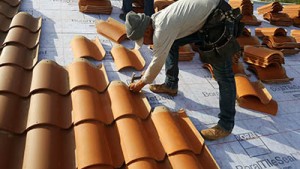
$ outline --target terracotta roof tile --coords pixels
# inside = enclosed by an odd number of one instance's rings
[[[254,82],[250,82],[250,81],[247,76],[240,74],[236,74],[235,77],[236,84],[237,90],[237,101],[239,105],[240,106],[245,108],[263,112],[269,114],[276,115],[278,108],[277,102],[273,100],[271,95],[263,85],[260,81]]]
[[[279,12],[281,13],[270,12],[266,12],[268,13],[263,14],[263,18],[268,21],[269,21],[271,25],[282,26],[289,26],[293,25],[293,20],[285,13]]]
[[[32,49],[36,47],[38,45],[40,36],[41,30],[35,33],[33,33],[26,29],[19,27],[15,27],[11,29],[10,29],[5,39],[4,44],[8,45],[12,43],[16,43],[21,44],[28,48],[28,49]]]
[[[36,32],[41,29],[42,21],[42,17],[36,18],[35,18],[31,15],[29,13],[23,12],[19,12],[14,16],[12,20],[9,28],[20,27],[25,28],[31,31],[32,32]]]
[[[298,43],[300,43],[300,30],[292,29],[291,32],[291,36],[293,36],[295,38]]]
[[[0,32],[8,32],[11,21],[11,19],[6,17],[6,16],[0,14],[0,24],[1,22],[0,27]]]
[[[292,18],[300,16],[299,13],[300,9],[300,5],[298,4],[291,4],[289,5],[284,5],[283,8],[283,12],[286,13]]]
[[[8,92],[13,93],[19,96],[26,97],[29,95],[31,82],[32,74],[32,72],[24,69],[18,66],[14,66],[6,65],[4,66],[0,66],[0,78],[1,76],[0,85],[0,92]]]
[[[68,72],[62,67],[55,62],[50,60],[42,60],[37,64],[33,70],[32,82],[31,85],[30,92],[35,92],[39,90],[49,90],[54,91],[60,94],[65,95],[69,93],[69,89]]]
[[[95,89],[100,92],[104,91],[106,89],[109,82],[106,73],[105,66],[101,65],[97,67],[91,64],[91,63],[84,59],[75,59],[74,62],[67,67],[69,74],[70,91],[71,90],[73,90],[78,87],[86,86],[91,87]]]
[[[179,48],[179,61],[188,61],[192,60],[195,54],[195,53],[192,49],[191,45],[189,44],[185,44],[187,45],[181,46]]]
[[[23,46],[16,44],[10,44],[12,45],[7,45],[3,47],[0,58],[0,65],[12,64],[17,65],[26,69],[32,69],[37,62],[38,60],[38,53],[39,45],[38,45],[34,48],[30,50]]]
[[[151,107],[146,98],[142,95],[138,94],[134,94],[130,92],[127,85],[120,81],[114,81],[110,83],[110,84],[107,91],[108,91],[109,97],[111,101],[111,108],[115,120],[123,116],[132,115],[138,116],[139,118],[146,119],[149,115]]]
[[[98,33],[113,41],[117,43],[120,43],[127,38],[126,33],[125,25],[118,21],[113,18],[109,17],[106,21],[102,20],[96,20],[96,28]]]
[[[241,36],[238,37],[237,40],[239,44],[242,47],[240,48],[244,48],[245,45],[259,46],[260,45],[260,41],[259,41],[258,37],[254,36],[251,36],[251,32],[246,28],[245,27],[241,35]]]
[[[267,83],[279,83],[292,81],[295,78],[289,78],[286,74],[286,72],[284,68],[281,64],[276,63],[272,63],[265,68],[263,68],[259,66],[254,65],[250,65],[248,66],[248,70],[250,70],[254,72],[257,76],[260,81]]]
[[[78,3],[79,7],[79,11],[81,12],[88,13],[111,14],[112,10],[112,5],[110,0],[102,0],[98,1],[92,0],[79,0]]]
[[[105,167],[113,169],[113,168],[117,168],[121,167],[124,163],[124,159],[122,150],[119,142],[120,140],[117,129],[115,125],[111,126],[105,126],[104,124],[95,122],[90,122],[88,123],[83,123],[75,126],[74,129],[76,144],[76,154],[77,164],[79,169],[91,167],[92,166],[104,168]]]
[[[257,8],[258,14],[263,14],[269,12],[275,12],[273,13],[277,12],[276,13],[280,11],[282,11],[283,7],[280,2],[273,2],[269,3],[265,5],[261,6]]]
[[[112,47],[111,52],[112,56],[116,65],[117,70],[119,71],[124,68],[128,67],[132,67],[136,69],[137,70],[141,70],[143,69],[145,65],[145,61],[139,50],[135,49],[128,49],[125,47],[119,44],[116,44]]]
[[[112,113],[110,100],[107,92],[101,93],[97,92],[97,91],[90,88],[80,88],[75,90],[71,93],[73,108],[73,121],[75,125],[78,123],[88,120],[96,120],[103,123],[107,124],[111,124],[113,121],[113,115]]]
[[[262,21],[258,20],[256,16],[254,15],[243,15],[242,20],[241,18],[241,22],[245,23],[246,25],[257,26],[261,25]]]
[[[76,35],[72,40],[71,43],[72,50],[75,58],[92,58],[98,60],[102,60],[105,56],[106,52],[101,43],[97,37],[94,40],[90,40],[83,36]]]
[[[284,28],[278,27],[263,27],[259,28],[255,28],[255,34],[256,36],[261,38],[265,36],[278,35],[286,35],[287,33],[287,32]]]
[[[7,3],[10,1],[6,0],[4,1],[0,1],[0,14],[1,14],[7,17],[8,18],[13,18],[16,13],[18,12],[19,8],[20,5],[15,6],[15,7],[10,5],[10,3]]]

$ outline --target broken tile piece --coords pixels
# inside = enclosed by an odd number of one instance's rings
[[[135,68],[137,70],[141,70],[143,69],[145,65],[145,61],[138,49],[128,49],[122,45],[118,44],[115,44],[111,50],[111,53],[115,63],[117,70],[118,71],[119,71],[124,68],[131,67]]]
[[[72,39],[71,44],[72,50],[75,58],[92,58],[96,60],[102,60],[104,57],[106,53],[106,52],[101,43],[97,37],[93,40],[90,40],[83,36],[77,35]]]

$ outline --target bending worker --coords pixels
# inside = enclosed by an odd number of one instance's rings
[[[233,27],[226,27],[231,20],[226,18],[225,11],[232,11],[231,7],[223,0],[180,0],[173,3],[159,12],[155,13],[150,17],[143,14],[137,14],[131,11],[127,14],[125,23],[127,36],[130,39],[135,41],[136,46],[153,44],[153,59],[140,80],[129,85],[129,89],[134,92],[138,92],[147,84],[151,84],[159,73],[165,63],[165,70],[166,76],[164,84],[158,84],[150,85],[150,90],[155,93],[163,93],[175,96],[178,90],[178,78],[179,70],[178,65],[179,47],[186,44],[195,43],[200,45],[200,49],[204,51],[203,57],[213,66],[214,76],[218,83],[220,92],[219,99],[220,112],[218,116],[219,118],[217,125],[211,128],[205,129],[200,132],[205,139],[210,140],[216,140],[228,136],[231,132],[234,126],[236,89],[232,65],[231,56],[240,49],[240,48],[234,37]],[[214,27],[209,27],[219,23],[223,23]]]

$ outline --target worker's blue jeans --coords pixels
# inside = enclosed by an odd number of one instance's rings
[[[219,87],[219,102],[220,112],[218,116],[219,118],[218,124],[224,129],[228,131],[232,130],[234,126],[234,119],[236,111],[235,112],[236,89],[234,74],[232,68],[232,62],[231,58],[227,58],[225,61],[221,61],[217,63],[210,63],[213,68],[215,78],[218,83]],[[196,43],[202,41],[197,34],[197,32],[186,37],[176,40],[173,44],[169,52],[165,65],[166,76],[165,83],[169,88],[176,89],[178,88],[178,84],[179,78],[178,79],[179,70],[178,65],[179,51],[179,47],[191,43]]]
[[[145,15],[150,16],[154,13],[154,0],[144,0],[144,11]],[[132,4],[133,2],[133,0],[124,0],[122,1],[123,3],[122,9],[125,14],[126,14],[131,11],[133,10]]]

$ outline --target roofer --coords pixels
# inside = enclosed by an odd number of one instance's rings
[[[205,61],[213,66],[214,76],[218,83],[220,92],[219,99],[220,112],[218,116],[219,120],[216,126],[200,131],[203,137],[208,140],[216,140],[230,135],[234,126],[235,109],[236,89],[231,59],[232,55],[240,50],[240,48],[235,38],[239,32],[239,22],[241,15],[239,9],[231,9],[230,5],[223,0],[178,0],[162,10],[149,17],[144,14],[129,12],[126,16],[125,26],[128,38],[135,41],[136,46],[140,47],[143,44],[153,44],[153,58],[140,80],[129,85],[129,89],[134,92],[138,92],[147,84],[151,84],[159,73],[165,63],[165,72],[166,76],[164,84],[156,84],[150,85],[150,90],[155,93],[165,93],[173,96],[177,95],[178,87],[178,76],[179,70],[178,65],[179,47],[191,43],[195,43],[200,46],[201,54]]]

